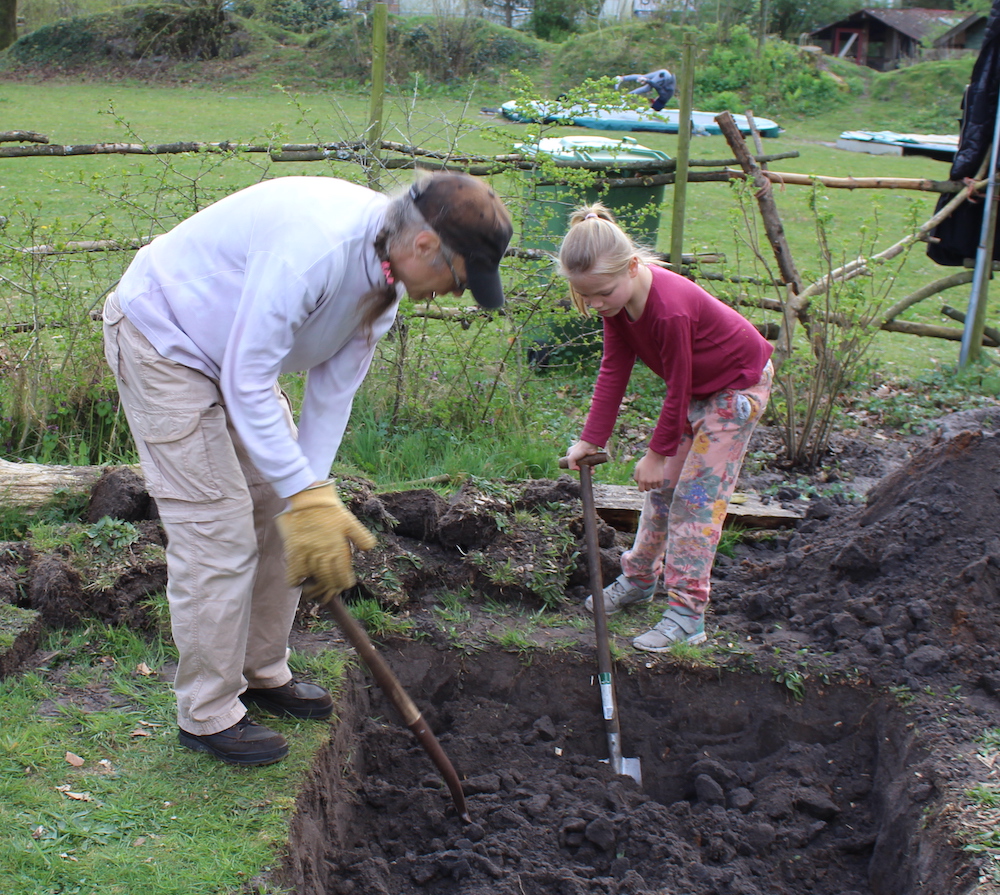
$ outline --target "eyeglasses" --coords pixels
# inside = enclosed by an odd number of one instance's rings
[[[453,278],[456,293],[460,295],[466,290],[467,284],[459,278],[451,260],[448,256],[442,253],[442,257],[445,261]]]

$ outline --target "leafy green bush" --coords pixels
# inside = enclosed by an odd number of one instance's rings
[[[19,39],[7,51],[7,58],[16,64],[32,66],[75,66],[104,61],[161,57],[183,60],[200,60],[243,55],[248,45],[247,37],[235,20],[219,6],[211,5],[186,6],[166,4],[151,6],[133,6],[107,13],[61,21],[41,27]]]
[[[136,543],[139,539],[140,533],[134,524],[125,520],[104,516],[87,528],[85,533],[95,551],[109,555],[114,554],[126,547]]]
[[[295,33],[307,34],[328,27],[345,18],[347,14],[343,11],[338,0],[270,0],[266,3],[259,0],[238,0],[233,9],[237,14],[246,18],[255,18],[272,23]]]
[[[731,92],[738,94],[748,108],[804,114],[822,110],[843,101],[845,95],[833,80],[823,76],[813,57],[780,40],[768,40],[758,56],[757,38],[742,26],[731,28],[727,40],[718,40],[717,28],[711,25],[704,29],[700,39],[695,82],[695,106],[711,108],[717,103],[716,94]]]
[[[544,40],[559,42],[568,36],[579,31],[584,16],[596,16],[600,10],[601,4],[600,0],[535,0],[528,25],[535,35]]]
[[[599,319],[582,315],[573,308],[557,306],[553,312],[543,316],[540,325],[526,329],[522,336],[528,345],[527,360],[539,372],[565,371],[570,368],[578,368],[596,374],[603,351],[603,325]]]
[[[81,63],[96,58],[104,44],[104,37],[96,27],[98,23],[90,18],[74,18],[40,28],[22,37],[8,49],[7,54],[11,59],[25,64],[58,65],[74,62]]]
[[[683,29],[661,21],[604,25],[600,30],[573,37],[561,45],[559,54],[552,67],[553,92],[561,93],[576,87],[587,78],[612,77],[626,73],[645,72],[664,66],[677,73],[683,34]]]
[[[542,43],[535,38],[477,18],[465,17],[402,17],[390,16],[387,30],[387,68],[389,76],[398,83],[406,82],[415,72],[433,80],[448,81],[481,74],[492,68],[514,68],[525,63],[535,63],[542,55]],[[353,17],[323,32],[319,32],[309,41],[309,48],[321,51],[325,60],[321,73],[329,77],[352,78],[362,82],[370,78],[371,56],[371,24],[367,18]]]
[[[725,90],[714,95],[711,101],[711,109],[705,110],[719,112],[724,110],[735,111],[740,111],[745,108],[747,104],[744,100],[737,92],[733,91]]]
[[[134,14],[135,55],[140,57],[154,55],[176,59],[195,60],[213,59],[222,56],[237,56],[242,54],[242,43],[231,44],[228,40],[239,27],[220,6],[206,4],[189,7],[168,5],[160,6],[137,7]]]
[[[696,52],[694,94],[694,107],[710,111],[755,109],[761,113],[806,114],[823,110],[844,101],[852,91],[851,85],[825,74],[816,58],[783,41],[770,39],[758,56],[757,38],[744,26],[733,27],[725,33],[714,23],[700,28]],[[679,75],[680,51],[685,29],[667,22],[654,20],[616,25],[574,38],[563,45],[554,73],[555,90],[561,92],[581,83],[582,79],[647,71],[664,66]]]

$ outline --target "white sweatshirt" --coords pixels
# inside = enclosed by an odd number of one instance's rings
[[[398,300],[376,321],[369,336],[359,332],[359,298],[383,279],[374,245],[389,198],[361,186],[329,177],[282,177],[243,189],[200,211],[139,251],[117,288],[123,312],[164,357],[200,371],[218,382],[230,417],[255,465],[283,498],[327,477],[347,425],[353,399],[371,364],[376,341],[393,325]],[[297,442],[287,427],[274,387],[280,372],[308,371]]]

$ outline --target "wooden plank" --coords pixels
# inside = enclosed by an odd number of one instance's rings
[[[737,527],[775,528],[793,524],[804,517],[804,509],[788,509],[776,503],[764,503],[759,494],[747,491],[735,492],[727,508],[726,526]],[[595,506],[599,516],[615,528],[622,531],[636,531],[644,497],[636,486],[605,485],[594,483]]]

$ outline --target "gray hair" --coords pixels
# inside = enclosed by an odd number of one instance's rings
[[[377,248],[386,258],[394,248],[413,240],[419,232],[426,230],[436,232],[419,210],[415,202],[414,187],[402,188],[392,196],[386,210]],[[442,241],[439,250],[443,259],[448,263],[453,262],[456,253]],[[417,181],[417,191],[421,182]]]
[[[418,232],[432,229],[417,207],[408,188],[401,191],[391,198],[383,220],[384,249],[387,253],[400,244],[415,237]]]
[[[414,239],[418,233],[425,230],[434,231],[417,207],[410,188],[402,188],[392,196],[386,209],[381,230],[375,240],[375,249],[380,260],[386,261],[393,249]],[[370,334],[374,323],[397,299],[396,286],[383,285],[374,287],[361,297],[362,318],[361,323],[362,329]],[[455,254],[441,242],[440,253],[445,262],[451,264]]]

